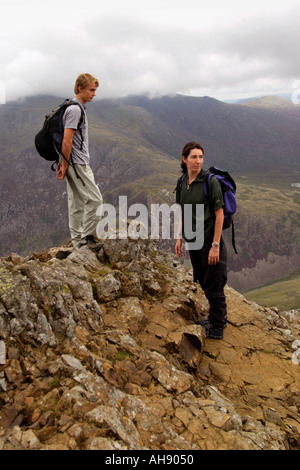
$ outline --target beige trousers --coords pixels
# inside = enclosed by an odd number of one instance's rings
[[[82,181],[77,177],[73,167],[69,166],[68,171],[66,176],[67,180],[68,206],[69,216],[69,227],[74,248],[82,245],[86,236],[96,234],[96,228],[99,221],[99,217],[95,215],[99,205],[103,204],[103,198],[99,189],[95,182],[93,173],[89,165],[83,165],[75,164],[76,170]],[[84,181],[85,185],[81,182]]]

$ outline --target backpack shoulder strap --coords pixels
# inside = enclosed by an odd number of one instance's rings
[[[182,187],[183,181],[185,175],[184,174],[178,179],[176,187],[174,189],[173,194],[176,190],[176,192],[180,193]]]
[[[79,106],[81,113],[80,120],[79,120],[77,128],[80,134],[81,140],[81,145],[80,150],[82,150],[83,146],[84,139],[81,127],[82,124],[85,120],[85,112],[82,106],[77,102],[73,100],[67,100],[64,102],[65,106],[65,110],[68,106],[75,105]]]
[[[80,107],[81,112],[81,116],[79,121],[78,128],[82,123],[83,121],[84,123],[85,117],[85,111],[81,104],[77,102],[72,100],[71,104],[74,104]]]
[[[80,105],[79,103],[75,103],[78,104],[80,106],[81,114],[81,116],[78,125],[77,130],[78,128],[81,138],[81,145],[80,150],[82,150],[83,146],[84,139],[81,127],[82,124],[85,120],[85,113],[83,109]]]
[[[65,111],[67,107],[74,105],[78,106],[80,108],[81,114],[80,119],[78,124],[78,128],[84,122],[85,118],[85,112],[83,108],[80,103],[77,102],[72,100],[67,99],[63,104],[64,108],[64,112]]]
[[[205,197],[208,199],[209,193],[209,187],[211,179],[213,175],[208,169],[205,173],[204,186]]]

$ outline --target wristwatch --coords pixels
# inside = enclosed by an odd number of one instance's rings
[[[220,246],[220,244],[216,242],[214,242],[213,241],[212,246],[219,248]]]

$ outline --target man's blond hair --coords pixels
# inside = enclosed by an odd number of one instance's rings
[[[97,87],[99,86],[99,82],[97,78],[96,78],[90,74],[86,73],[79,75],[76,80],[74,90],[76,95],[77,94],[80,92],[79,87],[82,87],[80,88],[85,89],[90,83],[94,83],[96,86]]]

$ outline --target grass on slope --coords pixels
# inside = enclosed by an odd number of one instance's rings
[[[275,306],[281,311],[288,311],[294,309],[300,309],[300,271],[297,271],[296,273],[288,278],[268,286],[252,290],[247,293],[243,294],[247,300],[252,301],[260,305],[270,307]]]
[[[285,216],[293,213],[295,214],[299,214],[300,204],[300,190],[291,186],[291,175],[286,181],[282,180],[278,177],[267,179],[264,175],[263,180],[261,176],[253,174],[252,176],[240,177],[236,177],[237,189],[237,202],[242,206],[243,210],[247,211],[250,213],[255,212],[267,216],[273,215]],[[296,180],[293,182],[298,182],[299,177],[295,176]]]

